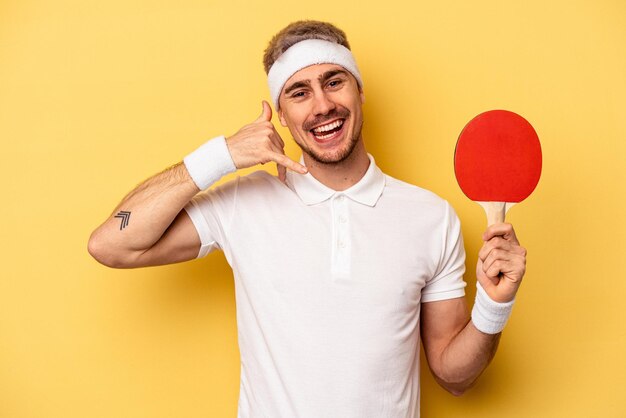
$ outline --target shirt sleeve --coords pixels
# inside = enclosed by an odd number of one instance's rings
[[[464,296],[466,283],[463,279],[465,268],[465,252],[460,223],[458,217],[450,205],[446,202],[446,213],[445,213],[442,231],[442,248],[440,260],[436,271],[432,278],[428,281],[422,291],[421,302],[427,302],[445,300]]]
[[[235,206],[239,177],[237,179],[215,188],[198,193],[184,208],[196,229],[201,241],[201,246],[198,254],[196,258],[200,258],[204,257],[211,252],[217,249],[223,249],[227,242],[227,236]]]

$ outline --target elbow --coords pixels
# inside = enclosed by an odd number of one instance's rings
[[[446,387],[445,389],[454,396],[456,397],[460,397],[461,396],[465,393],[468,388],[460,388],[452,387],[448,388]]]
[[[119,269],[128,268],[122,257],[119,256],[116,252],[112,250],[112,246],[103,241],[101,237],[100,237],[95,230],[91,235],[88,242],[87,249],[90,255],[101,264],[107,267]]]
[[[440,386],[455,397],[459,397],[466,393],[473,385],[476,381],[466,380],[462,380],[446,379],[435,375],[436,380]]]
[[[451,394],[456,397],[459,397],[465,394],[468,389],[472,386],[471,384],[457,383],[447,383],[439,382],[440,385],[447,391]]]

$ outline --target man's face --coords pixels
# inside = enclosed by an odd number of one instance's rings
[[[327,164],[338,163],[348,158],[361,138],[361,131],[363,122],[362,109],[364,98],[355,78],[341,66],[333,64],[320,64],[307,67],[297,72],[286,82],[279,98],[280,109],[278,113],[282,125],[288,127],[295,141],[305,153],[316,161]]]

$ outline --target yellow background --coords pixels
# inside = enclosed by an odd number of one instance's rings
[[[0,5],[0,111],[2,218],[0,281],[0,418],[121,417],[236,417],[239,371],[232,273],[220,252],[199,261],[164,267],[122,271],[105,268],[88,256],[87,237],[136,183],[174,163],[212,136],[231,134],[260,114],[260,100],[269,98],[260,58],[269,38],[287,23],[302,18],[331,20],[347,32],[364,78],[366,95],[364,136],[369,150],[388,174],[432,190],[453,203],[463,223],[469,272],[473,272],[485,219],[481,208],[464,197],[454,180],[452,159],[456,138],[467,121],[482,111],[501,107],[521,113],[534,125],[543,143],[544,168],[539,187],[527,201],[511,210],[508,217],[529,252],[528,272],[496,358],[474,389],[457,399],[437,387],[427,370],[423,369],[422,408],[423,417],[626,417],[626,328],[624,319],[626,237],[624,156],[626,152],[626,4],[622,1],[479,1],[333,2],[157,1],[1,0]],[[289,142],[287,153],[297,159],[299,150]],[[473,298],[473,278],[470,273],[468,300]]]

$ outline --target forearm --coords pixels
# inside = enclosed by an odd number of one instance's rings
[[[478,330],[474,325],[472,321],[468,321],[467,325],[455,336],[441,353],[439,361],[439,368],[435,375],[440,384],[453,394],[460,395],[472,386],[476,380],[488,365],[495,355],[501,334],[486,334]]]
[[[90,248],[97,247],[99,253],[110,257],[144,251],[148,249],[157,242],[184,206],[200,191],[190,176],[184,164],[181,162],[157,174],[143,182],[127,195],[115,209],[103,224],[94,231],[90,239]]]
[[[495,355],[501,333],[511,312],[514,301],[499,303],[490,299],[481,286],[477,284],[477,292],[470,319],[464,297],[460,298],[433,303],[424,303],[423,308],[423,328],[422,332],[427,356],[431,368],[438,381],[442,386],[455,395],[459,395],[470,388]]]

